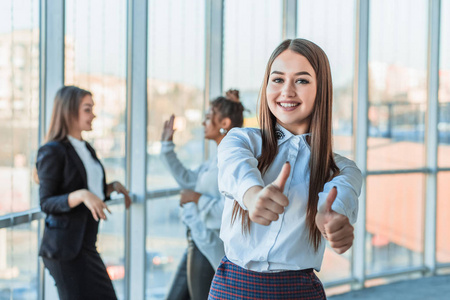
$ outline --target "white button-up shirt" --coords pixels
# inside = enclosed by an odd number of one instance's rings
[[[242,267],[253,271],[266,272],[289,270],[297,270],[313,268],[319,271],[321,266],[325,245],[325,241],[323,237],[317,253],[309,240],[309,230],[306,221],[310,171],[309,164],[311,150],[305,138],[309,134],[299,135],[294,135],[281,126],[277,124],[278,153],[263,177],[257,167],[257,159],[261,154],[262,140],[260,130],[252,128],[233,128],[221,142],[218,148],[219,190],[228,198],[225,202],[220,236],[224,242],[226,256],[232,262]],[[235,199],[246,210],[243,200],[243,196],[248,189],[254,186],[265,186],[273,182],[277,177],[286,161],[291,164],[291,172],[284,189],[284,193],[289,200],[289,204],[278,220],[273,222],[268,227],[252,222],[249,234],[242,232],[240,216],[231,225],[232,210]],[[348,217],[352,224],[356,221],[358,210],[358,197],[360,193],[362,184],[362,175],[354,162],[335,153],[334,158],[341,174],[325,184],[323,192],[319,193],[319,206],[324,203],[329,192],[335,185],[337,189],[337,196],[332,206],[333,210]]]
[[[218,189],[217,176],[218,173],[216,157],[201,164],[199,168],[192,170],[187,169],[179,160],[174,150],[175,146],[173,142],[162,142],[161,157],[162,161],[168,166],[171,173],[182,189],[190,189],[201,194],[197,204],[192,202],[184,204],[182,208],[182,220],[191,229],[191,235],[197,247],[209,261],[215,270],[218,266],[224,255],[223,244],[219,236],[219,232],[224,202],[224,198],[220,193]]]

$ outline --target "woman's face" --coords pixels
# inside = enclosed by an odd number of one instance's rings
[[[278,123],[294,134],[303,134],[308,132],[311,116],[315,101],[317,90],[316,74],[308,60],[303,56],[291,50],[284,50],[274,61],[271,67],[270,74],[266,90],[267,102],[270,110],[276,118]]]
[[[202,124],[204,127],[205,139],[215,140],[219,137],[221,136],[220,131],[219,122],[219,118],[218,113],[213,113],[213,108],[209,108],[209,109]]]
[[[80,131],[91,131],[92,129],[92,122],[95,117],[96,117],[93,112],[93,109],[94,103],[91,95],[86,95],[82,100],[79,107],[78,116],[78,120],[76,123],[76,125]]]

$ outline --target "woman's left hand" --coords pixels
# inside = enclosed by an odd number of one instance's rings
[[[112,189],[112,191],[116,191],[116,192],[124,195],[125,199],[125,207],[128,209],[131,204],[132,203],[131,198],[129,195],[129,191],[119,182],[117,181],[115,181],[109,184]]]
[[[201,195],[201,194],[191,190],[183,190],[181,191],[180,206],[182,206],[187,203],[192,202],[196,203],[197,204]]]
[[[316,224],[322,234],[329,242],[334,251],[339,254],[343,254],[352,246],[354,238],[354,229],[347,217],[332,210],[331,207],[337,195],[337,191],[334,187],[328,195],[326,201],[319,209],[315,217]]]

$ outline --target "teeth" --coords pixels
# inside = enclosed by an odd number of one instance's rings
[[[294,107],[300,105],[297,103],[278,103],[283,107]]]

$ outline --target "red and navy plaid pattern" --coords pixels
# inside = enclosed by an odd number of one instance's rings
[[[326,299],[323,287],[320,281],[312,270],[290,271],[267,273],[256,272],[247,270],[236,265],[224,257],[215,275],[210,289],[209,300],[214,300],[218,299],[227,300],[250,299],[258,300],[267,299],[288,299],[321,300]]]

